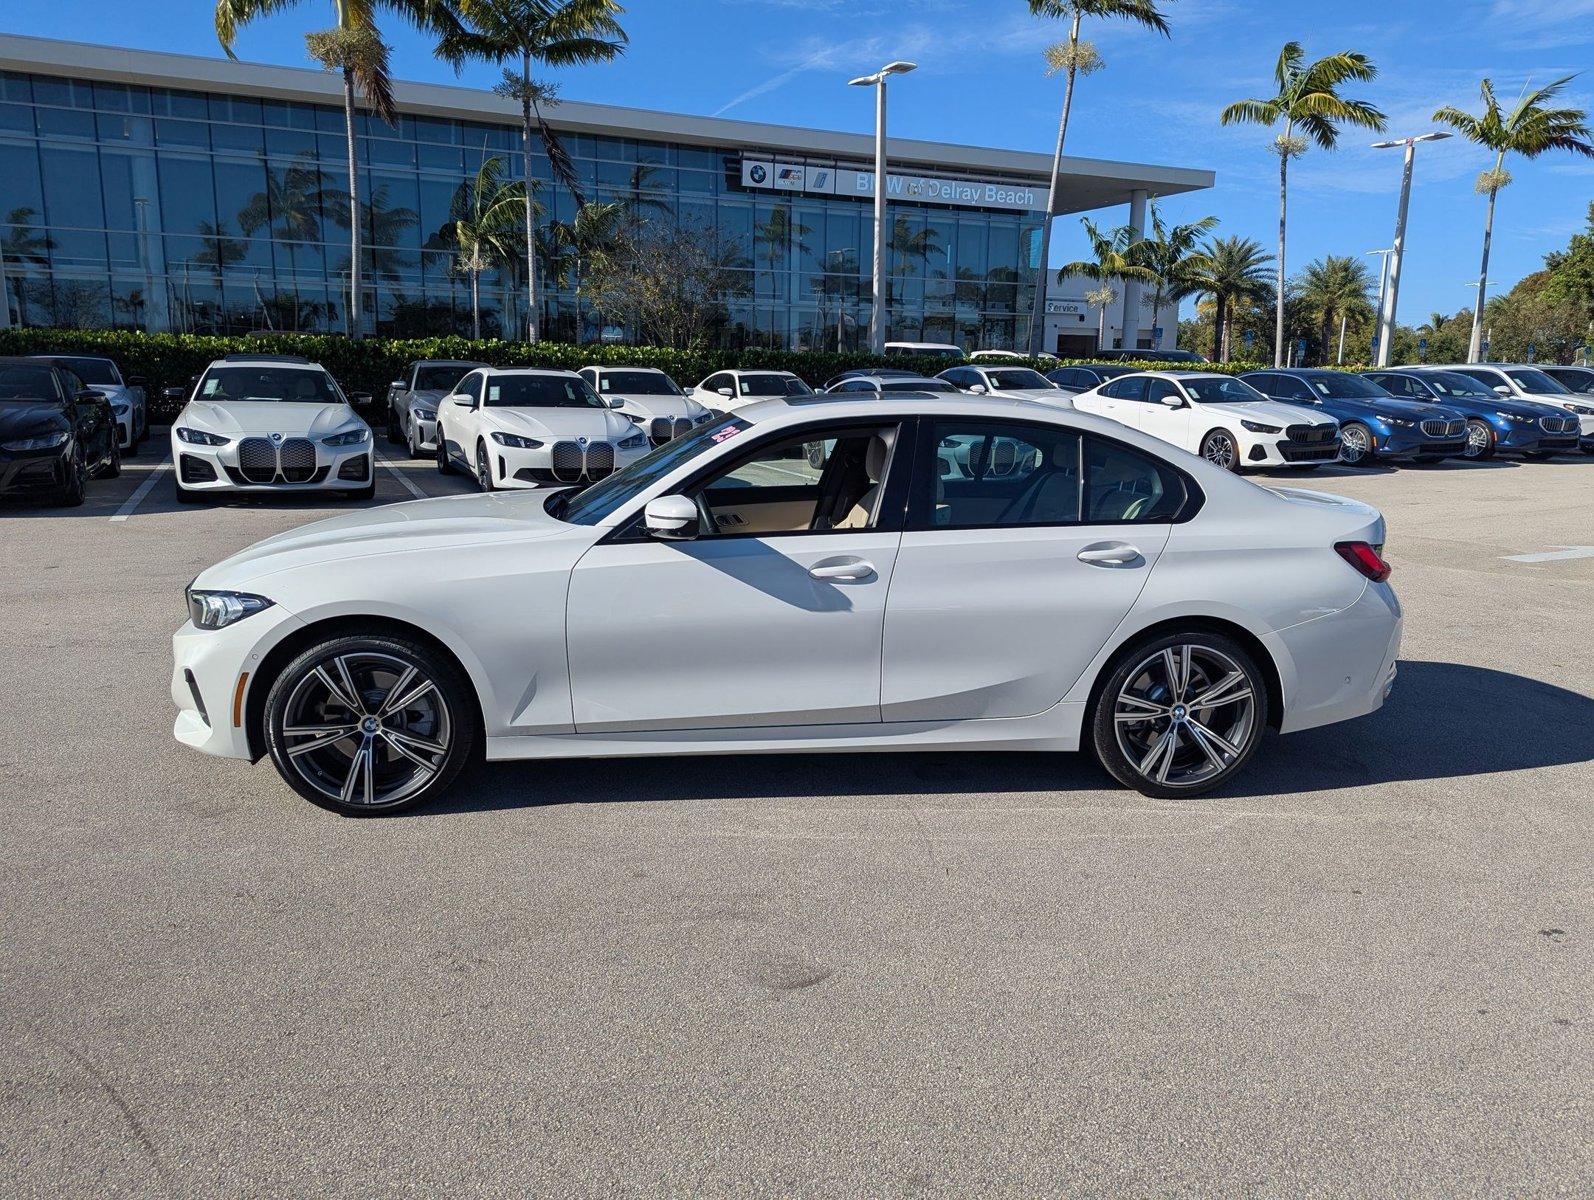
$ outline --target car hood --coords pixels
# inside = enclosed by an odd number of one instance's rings
[[[231,438],[249,434],[279,433],[285,436],[320,436],[333,433],[356,420],[356,415],[348,405],[339,403],[262,402],[236,401],[220,402],[198,400],[188,403],[175,424]]]
[[[648,418],[660,417],[697,419],[707,414],[706,408],[696,400],[688,396],[640,395],[609,393],[610,398],[618,398],[623,402],[620,411]]]
[[[997,398],[1010,398],[1033,401],[1066,408],[1073,408],[1072,400],[1077,393],[1060,389],[1007,389],[991,394]]]
[[[1285,425],[1296,424],[1337,424],[1334,418],[1312,407],[1273,401],[1256,402],[1201,403],[1197,406],[1198,410],[1220,413],[1238,418]]]
[[[1343,412],[1350,416],[1365,416],[1374,417],[1382,415],[1415,421],[1440,418],[1445,419],[1459,418],[1462,414],[1445,411],[1436,412],[1437,405],[1428,403],[1397,398],[1367,398],[1339,397],[1323,399],[1323,408],[1331,413]]]
[[[70,428],[70,424],[59,404],[37,404],[22,402],[0,402],[0,441],[18,440]]]
[[[131,404],[134,398],[130,389],[124,385],[114,384],[89,384],[89,388],[97,392],[111,402],[121,402]]]
[[[1491,398],[1475,398],[1469,402],[1482,409],[1519,416],[1538,418],[1549,415],[1565,416],[1565,410],[1558,404],[1552,404],[1548,402],[1495,396]]]
[[[542,440],[556,438],[580,438],[612,440],[629,436],[634,428],[630,420],[615,410],[592,408],[488,408],[483,411],[487,422],[493,428]]]
[[[435,409],[449,393],[441,389],[414,389],[407,393],[410,404],[418,402],[428,407]]]
[[[287,570],[384,554],[437,550],[470,544],[548,536],[578,528],[553,519],[545,512],[546,492],[523,492],[463,495],[395,504],[315,522],[261,541],[205,570],[195,581],[195,587],[246,590],[268,576]]]

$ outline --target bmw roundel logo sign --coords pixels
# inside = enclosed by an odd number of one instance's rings
[[[578,437],[578,444],[584,448],[588,443],[588,437]]]
[[[763,184],[768,179],[768,173],[765,167],[761,164],[754,164],[749,169],[749,176],[752,182],[756,184]]]
[[[275,445],[280,445],[284,439],[284,435],[280,433],[271,433],[269,436],[271,442]]]

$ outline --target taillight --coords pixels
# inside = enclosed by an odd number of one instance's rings
[[[1364,542],[1342,542],[1335,544],[1335,551],[1348,563],[1366,578],[1374,582],[1382,582],[1390,576],[1392,568],[1380,555],[1379,548]]]

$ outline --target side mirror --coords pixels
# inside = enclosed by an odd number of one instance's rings
[[[358,407],[371,405],[373,401],[373,397],[370,393],[362,392],[354,392],[349,394],[351,405]]]
[[[454,394],[449,397],[450,402],[457,406],[466,407],[470,407],[473,402],[470,396],[462,394]]]
[[[988,388],[983,384],[977,383],[971,385],[966,389],[970,394],[981,395],[987,394]]]
[[[146,378],[142,376],[127,376],[124,380],[125,384],[130,387],[144,387],[146,384]]]
[[[1161,403],[1166,406],[1172,408],[1182,408],[1184,404],[1183,400],[1179,396],[1168,394],[1161,396]]]
[[[716,390],[717,394],[723,397],[730,398],[734,398],[734,392],[732,388],[726,387],[721,387]]]
[[[1493,391],[1497,394],[1503,397],[1510,397],[1512,394],[1511,390],[1507,385],[1494,385]]]
[[[161,390],[163,398],[170,401],[182,401],[185,397],[187,393],[187,389],[182,387],[167,387]]]
[[[623,397],[616,396],[605,398],[605,402],[610,409],[619,409],[623,407],[624,403]]]
[[[406,390],[406,383],[402,380],[395,380],[390,383],[390,388],[401,390]]]
[[[644,510],[644,524],[650,536],[662,540],[691,540],[696,538],[698,533],[699,511],[695,502],[683,495],[668,495],[649,501]]]

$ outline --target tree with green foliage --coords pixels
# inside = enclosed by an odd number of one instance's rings
[[[1269,128],[1284,124],[1272,146],[1279,159],[1280,205],[1276,281],[1274,366],[1282,367],[1285,361],[1286,265],[1289,162],[1304,153],[1310,140],[1326,151],[1336,149],[1342,125],[1382,131],[1386,120],[1381,110],[1366,101],[1343,98],[1339,89],[1348,82],[1367,82],[1376,77],[1377,69],[1366,55],[1349,50],[1307,63],[1302,45],[1291,40],[1283,47],[1275,67],[1276,94],[1269,98],[1240,100],[1223,110],[1221,124],[1254,124]]]
[[[485,160],[474,177],[462,183],[452,197],[446,240],[453,244],[456,270],[470,280],[473,338],[481,338],[480,301],[480,278],[485,271],[513,261],[522,251],[521,219],[526,203],[525,188],[521,182],[504,179],[504,161],[495,156]]]
[[[1203,249],[1205,265],[1192,272],[1198,295],[1210,296],[1214,315],[1213,358],[1227,362],[1231,356],[1231,334],[1236,304],[1253,303],[1264,296],[1269,282],[1267,268],[1273,257],[1255,239],[1237,237],[1211,239]]]
[[[1161,326],[1162,309],[1171,302],[1176,306],[1182,300],[1201,291],[1200,276],[1212,265],[1198,247],[1200,239],[1214,230],[1219,224],[1218,217],[1211,216],[1183,225],[1169,226],[1164,222],[1157,206],[1153,204],[1150,211],[1151,234],[1128,245],[1127,256],[1147,272],[1152,290],[1153,327]]]
[[[1548,279],[1545,294],[1552,301],[1571,304],[1578,308],[1590,324],[1590,332],[1594,334],[1594,201],[1589,204],[1587,231],[1574,235],[1565,251],[1556,251],[1546,256],[1545,263]]]
[[[1093,293],[1097,300],[1105,300],[1110,292],[1113,298],[1108,303],[1114,303],[1118,293],[1112,284],[1131,280],[1144,283],[1155,283],[1154,275],[1149,267],[1130,257],[1130,250],[1134,242],[1134,232],[1128,225],[1106,230],[1087,217],[1080,220],[1091,249],[1091,258],[1065,263],[1056,273],[1058,282],[1077,277],[1091,280],[1102,286]],[[1101,344],[1106,335],[1105,305],[1098,326],[1098,349],[1108,348]]]
[[[1168,37],[1171,29],[1161,9],[1169,0],[1026,0],[1031,15],[1068,22],[1068,39],[1048,47],[1044,52],[1049,74],[1063,73],[1066,82],[1049,185],[1046,213],[1040,230],[1037,275],[1030,326],[1029,351],[1032,356],[1040,354],[1044,335],[1048,249],[1061,201],[1061,168],[1077,77],[1099,71],[1105,63],[1095,45],[1080,38],[1084,19],[1121,19]]]
[[[557,103],[557,90],[550,84],[533,78],[533,65],[550,68],[610,62],[623,52],[628,39],[617,18],[626,10],[615,0],[457,0],[464,27],[444,34],[436,53],[458,70],[471,60],[504,66],[502,78],[493,90],[521,105],[523,175],[527,183],[523,218],[528,300],[527,341],[535,342],[539,339],[540,309],[536,285],[538,252],[533,206],[533,137],[534,129],[555,176],[572,193],[579,208],[585,201],[582,186],[567,150],[543,115],[543,109]]]
[[[1309,264],[1300,277],[1299,290],[1302,301],[1316,317],[1321,362],[1342,361],[1342,356],[1334,351],[1335,334],[1343,322],[1369,320],[1375,315],[1371,295],[1374,285],[1369,269],[1363,260],[1349,256],[1329,255]]]

